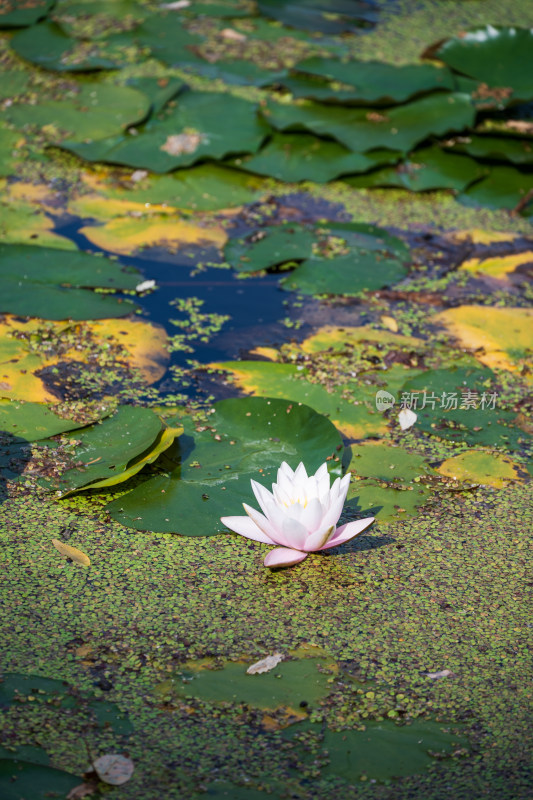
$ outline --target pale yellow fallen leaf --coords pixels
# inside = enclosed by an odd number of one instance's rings
[[[56,539],[52,539],[52,543],[59,552],[76,563],[82,566],[88,567],[91,563],[89,557],[84,553],[78,549]]]

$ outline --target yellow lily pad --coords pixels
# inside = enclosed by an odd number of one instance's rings
[[[493,369],[501,369],[517,372],[531,360],[531,333],[533,322],[533,309],[517,308],[497,308],[486,306],[466,305],[450,309],[435,315],[434,320],[444,326],[465,347],[473,350],[477,359],[485,365]]]
[[[303,352],[311,353],[329,350],[339,351],[363,341],[369,341],[381,343],[392,343],[409,346],[422,345],[423,341],[418,338],[403,335],[387,330],[374,329],[370,326],[364,326],[351,328],[332,326],[324,326],[303,341],[300,345]]]
[[[480,450],[470,450],[464,453],[446,460],[436,469],[441,475],[462,481],[466,481],[501,488],[505,486],[508,481],[515,480],[520,480],[519,466],[506,457],[499,454],[494,454]]]
[[[469,230],[455,231],[449,237],[457,241],[470,241],[474,244],[489,244],[503,242],[511,242],[518,238],[521,238],[519,234],[507,232],[498,232],[488,231],[481,229],[467,229]]]
[[[60,400],[46,385],[38,373],[45,368],[69,361],[84,363],[89,351],[82,346],[79,350],[77,345],[88,337],[99,343],[121,348],[124,355],[123,359],[132,367],[138,369],[143,379],[148,383],[154,383],[164,375],[169,356],[166,347],[167,334],[162,327],[134,319],[108,319],[74,324],[65,322],[44,322],[36,319],[22,320],[10,315],[5,315],[0,323],[0,396],[12,399],[34,402],[56,403]],[[73,335],[72,348],[55,348],[49,344],[65,336],[70,331]],[[49,343],[43,343],[41,348],[37,343],[43,336],[43,329]]]
[[[481,273],[497,279],[504,279],[518,268],[523,265],[529,264],[533,266],[533,251],[522,252],[522,253],[490,258],[484,259],[476,258],[467,260],[461,264],[460,269],[469,271],[475,273]]]
[[[227,235],[221,226],[212,224],[208,227],[203,227],[173,216],[161,217],[157,219],[147,218],[123,217],[114,217],[104,225],[95,227],[89,226],[82,228],[80,232],[91,242],[104,250],[119,254],[132,254],[142,248],[160,246],[175,248],[190,245],[223,247],[227,239]]]
[[[159,214],[176,214],[176,208],[147,203],[136,202],[125,198],[121,199],[103,196],[99,194],[85,194],[71,200],[68,205],[67,210],[72,214],[80,217],[89,218],[105,221],[124,216],[129,214],[137,218],[144,217],[149,217]]]
[[[20,243],[54,247],[69,250],[77,250],[76,245],[71,241],[53,232],[54,222],[40,209],[31,204],[20,201],[12,201],[0,204],[0,240],[5,244]]]

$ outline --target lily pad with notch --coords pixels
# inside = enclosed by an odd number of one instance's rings
[[[288,223],[277,226],[270,226],[255,232],[243,239],[234,238],[230,239],[224,250],[225,259],[239,272],[255,272],[279,265],[291,261],[301,261],[311,256],[315,236],[313,231],[301,225]]]
[[[530,214],[533,201],[533,173],[521,170],[508,166],[496,166],[491,169],[488,176],[470,186],[458,196],[458,200],[465,205],[477,207],[482,206],[494,209],[507,209],[512,210],[517,209],[524,205],[520,212],[526,215]]]
[[[249,157],[234,159],[232,163],[240,169],[288,182],[311,181],[318,183],[325,183],[344,175],[363,173],[385,164],[395,164],[403,155],[398,151],[380,148],[361,153],[352,152],[338,142],[325,140],[308,133],[275,133],[258,153]]]
[[[310,31],[330,34],[353,33],[376,23],[380,12],[372,0],[302,0],[258,0],[258,9],[261,14],[276,20],[286,26]]]
[[[375,61],[342,60],[315,56],[297,63],[291,70],[295,79],[294,86],[291,80],[282,83],[297,97],[308,97],[314,99],[313,94],[305,94],[305,77],[310,77],[340,83],[342,87],[339,91],[331,85],[329,98],[324,84],[316,84],[320,88],[321,100],[329,99],[368,105],[377,104],[391,105],[408,101],[416,96],[439,90],[453,90],[454,86],[453,76],[449,70],[436,65],[423,63],[402,65],[396,65]],[[312,92],[313,81],[307,82]]]
[[[33,0],[29,3],[21,3],[20,0],[5,0],[0,9],[0,29],[5,28],[11,28],[26,27],[34,24],[46,16],[55,3],[55,0]]]
[[[30,245],[0,244],[0,277],[2,281],[2,294],[0,298],[0,312],[58,320],[68,319],[83,320],[126,316],[138,308],[131,301],[96,292],[91,289],[134,290],[140,279],[140,273],[130,268],[127,272],[115,261],[88,253],[68,251]]]
[[[430,146],[411,153],[409,158],[396,166],[388,166],[359,176],[344,178],[345,182],[355,188],[363,188],[392,186],[417,192],[439,189],[449,189],[455,192],[463,191],[474,182],[489,174],[489,168],[481,165],[473,159],[465,155],[458,155],[444,151],[438,146]]]
[[[145,119],[150,110],[150,100],[145,94],[131,87],[115,85],[86,80],[82,83],[67,83],[60,100],[43,98],[37,104],[15,103],[5,110],[6,119],[19,129],[25,129],[29,126],[44,129],[55,142],[68,136],[83,137],[83,142],[115,135],[126,128]]]
[[[372,291],[394,283],[404,278],[407,274],[407,264],[410,258],[409,248],[398,238],[391,235],[383,229],[361,223],[329,223],[317,229],[318,243],[311,256],[280,282],[283,289],[311,295],[335,295],[354,296],[363,291]]]
[[[262,397],[223,400],[215,404],[215,412],[209,416],[209,427],[205,430],[197,430],[189,418],[181,419],[186,433],[164,454],[160,463],[165,473],[150,478],[106,507],[113,519],[135,529],[195,536],[207,536],[228,531],[220,520],[221,516],[239,512],[242,502],[254,503],[250,478],[271,486],[280,465],[285,459],[294,469],[302,460],[311,474],[327,459],[333,476],[339,475],[342,455],[342,443],[339,433],[331,422],[306,405]]]
[[[397,107],[376,109],[347,108],[308,102],[300,105],[269,102],[260,110],[272,126],[281,131],[307,130],[319,135],[332,137],[349,149],[355,152],[364,152],[378,148],[387,148],[406,152],[431,135],[438,135],[470,127],[474,123],[475,111],[468,94],[438,92]]]
[[[115,37],[101,41],[81,41],[66,34],[60,26],[52,22],[43,22],[37,25],[27,28],[16,34],[10,41],[11,48],[22,58],[38,66],[52,71],[85,72],[118,68],[120,60],[112,57],[113,45],[117,54],[120,46],[124,44],[122,35],[118,33]]]
[[[63,433],[84,427],[84,425],[72,420],[59,417],[45,404],[37,403],[24,403],[0,398],[0,431],[9,433],[29,442],[41,440]]]
[[[440,60],[459,73],[483,82],[490,88],[503,88],[507,90],[507,99],[502,98],[502,104],[533,99],[533,29],[489,25],[462,33],[458,36],[434,44],[423,53],[424,57]]]
[[[97,141],[63,142],[62,147],[90,162],[102,162],[146,169],[159,173],[164,173],[193,164],[206,158],[219,159],[238,153],[253,153],[259,148],[268,131],[266,124],[257,116],[255,104],[231,95],[220,93],[187,91],[180,96],[175,108],[169,109],[161,117],[151,119],[141,130]]]
[[[392,482],[387,483],[374,478],[365,478],[351,482],[348,491],[344,514],[351,518],[358,518],[368,516],[375,516],[380,523],[387,523],[395,521],[400,521],[406,517],[416,515],[419,508],[425,504],[431,495],[431,490],[421,484],[400,485]]]
[[[115,414],[91,426],[75,433],[71,438],[75,448],[73,456],[75,464],[55,478],[45,479],[43,483],[48,489],[60,492],[62,496],[79,490],[102,488],[120,483],[135,474],[146,465],[157,458],[162,451],[170,446],[181,429],[169,428],[171,435],[166,436],[162,421],[151,409],[132,406],[120,406]]]
[[[472,134],[466,137],[460,137],[442,143],[441,146],[459,153],[465,153],[475,158],[489,161],[508,162],[518,165],[533,166],[533,143],[526,139],[521,139],[514,137],[492,136],[488,135],[484,136]]]

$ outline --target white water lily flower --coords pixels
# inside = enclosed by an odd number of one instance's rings
[[[230,516],[220,518],[225,526],[244,537],[261,542],[278,546],[265,556],[264,565],[272,568],[292,565],[304,560],[310,552],[328,549],[347,542],[367,528],[374,521],[373,517],[351,522],[336,528],[350,483],[350,474],[338,479],[331,485],[326,462],[313,475],[309,477],[302,462],[294,472],[284,461],[277,472],[277,482],[272,485],[272,493],[256,481],[251,480],[252,488],[263,514],[243,502],[247,516]]]

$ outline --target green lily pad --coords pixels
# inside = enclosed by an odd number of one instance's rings
[[[461,192],[476,180],[482,177],[488,173],[488,168],[482,166],[467,156],[451,154],[444,151],[439,146],[431,146],[412,153],[409,159],[396,166],[388,166],[360,176],[346,178],[344,181],[355,188],[390,186],[407,189],[411,191],[425,191],[437,189],[450,189],[456,192]]]
[[[9,28],[24,27],[32,25],[47,15],[48,12],[54,4],[56,0],[34,0],[30,3],[21,3],[20,0],[4,0],[0,8],[0,28]]]
[[[525,101],[533,99],[533,29],[510,27],[497,27],[488,25],[467,32],[432,46],[423,54],[429,57],[439,59],[457,72],[482,82],[491,88],[495,87],[507,90],[502,96],[501,105],[516,101]]]
[[[400,487],[393,484],[381,483],[373,479],[362,479],[351,483],[347,495],[347,500],[344,513],[355,518],[374,516],[382,523],[386,523],[401,520],[408,516],[417,515],[419,507],[425,504],[431,493],[427,487],[416,483]]]
[[[379,11],[373,3],[362,0],[300,0],[296,2],[292,0],[258,0],[258,9],[261,14],[276,20],[287,26],[315,32],[334,34],[349,32],[357,32],[361,28],[377,22]]]
[[[69,36],[81,39],[100,40],[107,37],[112,37],[118,32],[128,32],[135,29],[147,16],[147,9],[135,0],[62,0],[54,8],[51,16]]]
[[[249,664],[225,662],[223,669],[195,669],[194,661],[172,680],[172,687],[177,694],[183,697],[195,697],[211,703],[244,703],[255,708],[273,710],[281,707],[299,709],[302,702],[311,707],[316,707],[321,699],[331,692],[330,675],[326,672],[319,672],[317,667],[327,667],[328,659],[305,658],[300,660],[282,661],[272,670],[264,673],[249,675],[246,671]]]
[[[402,393],[418,416],[414,428],[443,438],[474,445],[484,445],[515,449],[530,438],[527,434],[516,428],[511,427],[517,413],[498,408],[498,391],[496,387],[496,375],[489,369],[461,367],[451,369],[430,370],[408,380],[404,385]],[[417,398],[415,407],[411,402],[413,397]]]
[[[233,163],[241,169],[287,182],[312,181],[319,183],[325,183],[342,175],[365,172],[381,165],[396,163],[401,156],[401,152],[385,149],[371,150],[365,153],[353,153],[337,142],[324,140],[307,133],[275,133],[265,146],[256,154],[246,158],[236,159]]]
[[[14,152],[22,138],[20,134],[16,132],[0,126],[0,176],[4,177],[13,174],[14,170],[14,164],[15,160]]]
[[[82,72],[105,69],[113,69],[117,67],[117,62],[102,52],[98,42],[82,42],[67,35],[58,24],[50,22],[44,22],[17,33],[10,41],[10,46],[19,56],[32,63],[49,70],[58,71]]]
[[[112,485],[122,480],[122,476],[128,471],[127,478],[133,473],[127,469],[140,458],[144,467],[146,451],[158,446],[163,425],[160,418],[147,408],[131,406],[120,406],[112,416],[75,434],[72,439],[80,444],[76,445],[75,456],[77,465],[67,470],[58,477],[44,482],[49,489],[54,489],[64,494],[81,489],[90,489],[94,485]]]
[[[230,239],[224,250],[225,259],[239,272],[254,272],[266,269],[290,261],[307,259],[311,254],[313,243],[316,237],[312,231],[300,225],[283,224],[278,226],[270,226],[252,234],[244,239]]]
[[[34,800],[48,800],[51,796],[65,797],[68,793],[82,782],[83,778],[45,765],[25,761],[14,758],[0,758],[0,792],[3,800],[23,800],[30,797]]]
[[[211,162],[202,165],[183,169],[168,175],[148,175],[128,187],[118,184],[112,179],[104,183],[100,182],[97,188],[106,197],[143,203],[164,204],[182,209],[191,209],[199,211],[222,209],[238,206],[257,200],[261,193],[262,180],[232,169]]]
[[[364,444],[352,445],[352,459],[348,468],[357,475],[365,477],[377,478],[390,482],[409,482],[416,478],[427,474],[429,468],[425,459],[421,456],[411,453],[400,447],[394,447],[389,443],[368,443]]]
[[[162,465],[167,467],[167,473],[150,478],[127,494],[106,506],[113,519],[135,529],[181,534],[188,536],[206,536],[228,531],[219,518],[224,515],[240,513],[242,502],[255,503],[250,482],[252,477],[270,488],[282,461],[287,461],[294,469],[301,460],[311,474],[328,458],[335,455],[339,461],[331,459],[330,470],[335,475],[340,474],[342,443],[338,432],[331,422],[306,405],[260,397],[222,400],[214,405],[215,412],[209,416],[209,430],[197,431],[189,419],[182,420],[186,432],[162,458]]]
[[[151,15],[131,34],[132,40],[140,45],[149,49],[154,57],[168,66],[183,66],[189,64],[206,64],[205,60],[196,54],[193,48],[202,43],[203,37],[188,32],[184,25],[180,14],[174,10]]]
[[[84,426],[72,420],[61,418],[55,414],[44,404],[30,402],[26,403],[8,400],[0,399],[0,431],[9,433],[30,442],[48,438],[55,435],[83,427]]]
[[[300,105],[269,102],[261,111],[272,126],[280,130],[307,130],[319,135],[331,136],[354,152],[362,152],[381,147],[396,150],[407,151],[432,134],[437,135],[470,127],[474,122],[475,110],[468,95],[464,94],[439,92],[397,107],[382,109],[351,109],[308,102]]]
[[[470,206],[483,206],[495,209],[515,209],[533,190],[533,174],[524,172],[512,167],[499,166],[491,169],[489,175],[485,178],[471,186],[458,196],[459,201]]]
[[[219,60],[212,64],[208,62],[187,65],[186,69],[210,79],[219,79],[229,84],[238,85],[251,85],[260,87],[277,83],[284,79],[287,74],[285,70],[272,71],[261,67],[250,61],[233,59],[231,60]]]
[[[61,145],[66,149],[89,161],[97,161],[147,169],[160,173],[169,172],[180,167],[188,166],[206,158],[222,158],[231,154],[256,152],[267,133],[266,125],[257,117],[255,104],[227,94],[189,91],[180,96],[177,107],[169,110],[163,118],[150,120],[142,131],[93,142],[68,142]]]
[[[348,438],[361,439],[382,434],[387,430],[386,422],[381,414],[376,413],[374,404],[375,388],[360,384],[349,386],[354,396],[354,400],[346,399],[341,388],[330,392],[320,384],[312,383],[306,379],[307,371],[291,364],[257,361],[232,361],[212,364],[213,367],[229,372],[234,383],[246,392],[280,398],[300,403],[305,403],[321,414],[328,416],[335,426]]]
[[[365,722],[365,731],[347,730],[336,732],[327,730],[322,744],[329,756],[329,763],[324,769],[324,775],[338,776],[351,784],[360,785],[361,778],[383,781],[393,778],[421,773],[439,758],[449,757],[458,746],[464,746],[466,742],[464,735],[451,733],[449,727],[431,720],[416,720],[407,725],[399,726],[392,722]]]
[[[0,86],[0,99],[15,99],[24,94],[28,91],[29,86],[32,75],[29,69],[22,68],[18,67],[2,73],[2,80]]]
[[[2,293],[0,299],[0,311],[46,319],[94,319],[125,316],[135,310],[136,306],[130,302],[94,292],[93,287],[120,290],[133,290],[140,281],[140,273],[133,271],[125,272],[117,262],[87,253],[68,251],[30,245],[0,244],[0,278],[2,282]]]
[[[527,140],[508,137],[470,135],[466,137],[460,137],[456,140],[443,143],[442,146],[452,149],[456,152],[465,153],[476,158],[498,161],[509,162],[516,164],[533,165],[533,143]]]
[[[383,230],[374,226],[357,223],[328,223],[327,227],[319,229],[324,242],[334,242],[334,249],[330,254],[319,246],[310,257],[280,282],[283,289],[312,295],[325,294],[353,296],[364,290],[372,291],[401,280],[407,273],[406,263],[409,259],[409,251],[402,241]],[[335,254],[335,248],[339,249],[339,254]]]
[[[296,64],[292,69],[296,74],[296,80],[307,75],[338,82],[344,87],[340,91],[330,86],[331,99],[348,100],[366,104],[392,104],[405,102],[417,95],[440,89],[452,90],[454,86],[452,74],[448,69],[428,64],[412,64],[399,66],[375,61],[342,60],[330,58],[312,57]],[[314,98],[312,94],[306,96],[303,82],[296,86],[298,93],[294,93],[291,82],[282,81],[295,96]],[[323,93],[326,87],[321,86],[322,100],[329,97]]]
[[[205,16],[219,18],[223,19],[228,18],[232,19],[249,16],[252,10],[249,0],[222,0],[222,2],[211,2],[211,0],[197,0],[181,12],[194,17],[201,16]]]
[[[136,77],[129,80],[128,85],[143,92],[150,100],[151,104],[151,115],[156,116],[162,111],[169,101],[175,98],[182,90],[186,88],[186,84],[182,80],[170,76],[161,78],[153,77]]]
[[[145,95],[136,89],[89,81],[77,84],[67,84],[60,99],[44,99],[36,104],[14,104],[5,111],[6,119],[18,128],[36,127],[42,129],[52,138],[56,140],[68,136],[81,137],[84,142],[114,135],[132,124],[142,121],[150,111],[150,101]]]

